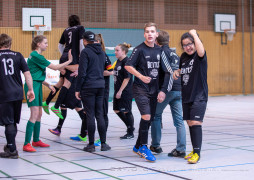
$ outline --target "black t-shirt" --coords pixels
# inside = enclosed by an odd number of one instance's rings
[[[110,82],[110,76],[104,76],[105,84],[105,89],[109,90]],[[105,69],[103,70],[107,70],[110,66],[111,68],[111,62],[107,54],[105,53],[106,58],[105,65]]]
[[[183,103],[188,103],[196,101],[208,100],[208,94],[207,73],[207,59],[206,52],[203,57],[199,57],[196,51],[194,54],[190,56],[186,53],[182,53],[180,60],[181,77],[182,93],[182,99]]]
[[[19,100],[23,100],[23,88],[22,81],[20,73],[23,72],[23,73],[30,70],[29,69],[26,62],[24,58],[19,52],[15,52],[10,50],[0,50],[0,99],[0,103],[8,102],[13,101]]]
[[[143,42],[138,46],[134,49],[130,57],[126,63],[126,66],[132,66],[140,73],[145,76],[148,76],[152,78],[150,82],[150,83],[147,84],[141,81],[139,78],[135,77],[133,85],[133,87],[141,92],[147,93],[150,95],[157,95],[159,88],[159,74],[161,55],[161,49],[159,46],[155,45],[154,47],[150,47],[148,46]]]
[[[118,60],[117,61],[117,62],[114,69],[114,98],[115,96],[119,90],[124,80],[124,79],[129,78],[131,78],[130,79],[127,85],[124,89],[122,93],[121,98],[126,99],[132,99],[132,90],[133,78],[132,74],[129,73],[124,67],[128,59],[128,57],[125,57],[122,61]]]
[[[83,37],[83,35],[85,31],[84,27],[80,25],[75,26],[66,28],[62,34],[62,35],[59,42],[60,44],[64,44],[65,46],[63,53],[63,56],[67,56],[69,50],[72,49],[73,62],[70,64],[78,64],[79,57],[80,51],[80,41]]]

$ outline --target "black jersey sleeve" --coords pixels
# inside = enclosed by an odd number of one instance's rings
[[[139,55],[140,51],[138,48],[134,48],[134,49],[131,55],[127,61],[125,65],[127,66],[131,66],[136,67],[138,63],[139,59]]]
[[[85,30],[84,26],[80,26],[79,29],[79,40],[83,39],[83,35],[85,31]]]
[[[164,72],[165,72],[164,79],[163,83],[161,87],[161,90],[166,93],[167,92],[171,91],[173,84],[173,71],[170,65],[170,64],[169,60],[164,51],[162,51],[161,56],[161,67]]]
[[[106,53],[105,54],[106,58],[105,63],[105,70],[112,71],[113,69],[111,63],[111,61]]]
[[[126,63],[127,62],[123,62],[123,67],[122,65],[123,71],[123,73],[124,79],[129,78],[133,77],[132,76],[124,67]]]
[[[65,44],[65,41],[64,32],[63,32],[59,42],[61,44]]]

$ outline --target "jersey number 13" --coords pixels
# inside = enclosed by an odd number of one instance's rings
[[[2,61],[4,65],[5,75],[13,75],[14,73],[13,59],[9,58],[6,60],[5,58],[3,59],[2,60]]]

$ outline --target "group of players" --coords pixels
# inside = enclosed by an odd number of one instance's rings
[[[157,32],[157,25],[153,23],[147,23],[144,28],[144,35],[145,41],[136,47],[129,58],[127,56],[128,50],[132,45],[124,43],[116,46],[115,51],[117,61],[112,65],[106,53],[103,39],[101,35],[86,30],[80,24],[79,16],[71,15],[69,19],[69,27],[64,30],[58,46],[61,54],[60,63],[54,66],[40,54],[47,49],[48,43],[46,37],[41,35],[34,37],[32,43],[32,51],[26,63],[21,54],[10,50],[11,46],[11,38],[5,34],[1,34],[0,41],[1,76],[0,82],[5,85],[0,87],[0,125],[5,126],[5,132],[7,143],[4,147],[4,152],[0,153],[0,157],[7,158],[18,158],[18,152],[16,148],[15,138],[17,133],[17,124],[20,119],[23,91],[20,70],[24,73],[26,82],[24,88],[28,106],[31,112],[26,128],[25,142],[22,151],[33,152],[37,151],[34,147],[50,147],[39,139],[42,109],[49,114],[49,104],[55,95],[60,90],[56,103],[50,109],[60,118],[57,127],[48,131],[59,136],[67,113],[67,108],[76,109],[82,121],[81,133],[70,139],[78,141],[87,141],[87,134],[89,143],[82,150],[89,152],[95,152],[95,146],[101,146],[101,151],[107,151],[112,148],[106,143],[106,137],[108,126],[108,116],[109,76],[114,74],[114,87],[113,110],[126,125],[127,133],[119,139],[134,139],[134,119],[132,113],[132,97],[134,97],[141,116],[136,143],[132,151],[149,161],[153,162],[157,159],[151,152],[161,153],[162,149],[160,146],[162,113],[168,103],[170,105],[173,119],[177,134],[177,146],[167,156],[184,157],[190,163],[197,163],[200,159],[200,155],[202,140],[202,124],[208,98],[207,73],[207,58],[203,45],[198,36],[196,30],[191,30],[181,36],[181,45],[184,51],[180,59],[169,47],[169,34],[164,31]],[[53,87],[45,81],[45,73],[46,67],[55,70],[60,70],[60,81]],[[193,150],[186,156],[186,134],[183,120],[186,120],[189,127]],[[42,84],[48,87],[51,91],[45,102],[42,102]],[[152,133],[152,144],[149,151],[148,146],[148,133],[150,125]],[[95,142],[95,118],[100,139]],[[31,144],[32,134],[34,139]]]

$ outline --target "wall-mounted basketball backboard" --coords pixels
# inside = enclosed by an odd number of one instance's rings
[[[222,33],[224,33],[224,30],[228,29],[232,30],[230,29],[236,29],[236,15],[234,14],[214,14],[214,20],[215,28],[215,32]]]
[[[25,31],[35,31],[35,29],[34,25],[45,25],[45,31],[51,31],[52,23],[51,12],[52,12],[51,8],[22,8],[22,30]]]

